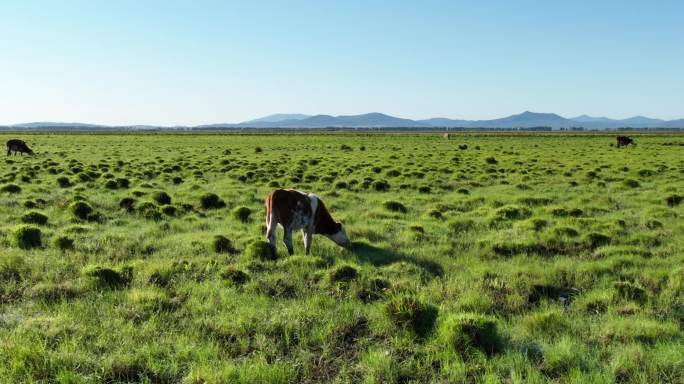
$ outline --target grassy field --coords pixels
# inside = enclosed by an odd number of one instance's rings
[[[684,383],[684,136],[635,136],[638,147],[622,149],[613,148],[614,137],[593,135],[462,135],[447,141],[436,134],[221,135],[60,135],[21,135],[39,155],[7,157],[0,162],[0,382],[291,383],[307,382],[420,383],[485,382]],[[293,257],[280,242],[278,260],[269,260],[264,244],[264,196],[278,186],[316,192],[346,229],[354,247],[344,250],[322,236],[314,237],[311,256],[305,257],[298,233]]]

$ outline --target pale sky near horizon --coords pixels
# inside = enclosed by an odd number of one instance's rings
[[[684,2],[672,0],[652,1],[456,1],[351,0],[339,1],[0,1],[0,124],[45,121],[123,124],[190,125],[242,121],[275,113],[294,113],[343,115],[378,112],[411,119],[438,117],[488,120],[528,110],[557,113],[568,118],[581,114],[622,118],[638,115],[667,119],[684,118]]]

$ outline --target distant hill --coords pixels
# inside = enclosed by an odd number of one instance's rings
[[[604,117],[594,117],[583,115],[570,119],[577,122],[588,128],[600,129],[628,127],[638,128],[667,127],[667,121],[659,119],[650,118],[642,116],[636,116],[625,119],[612,119]]]
[[[619,120],[619,122],[626,126],[642,127],[643,126],[658,126],[661,124],[665,123],[665,121],[660,119],[655,119],[642,116],[636,116],[627,119]]]
[[[532,128],[539,127],[566,128],[579,126],[579,122],[564,118],[556,114],[548,113],[538,113],[527,111],[522,113],[498,119],[488,120],[460,120],[444,118],[439,118],[420,120],[420,121],[434,126],[445,127],[484,128]]]
[[[16,124],[10,126],[12,127],[23,128],[31,128],[54,127],[64,127],[87,128],[103,128],[107,126],[94,124],[82,123],[72,122],[74,123],[54,122],[33,122],[29,123]]]
[[[368,114],[340,116],[322,115],[311,116],[303,119],[294,119],[271,122],[264,122],[242,123],[236,125],[241,126],[261,128],[312,128],[335,127],[360,128],[381,127],[429,127],[430,125],[412,120],[399,118],[380,113],[368,113]]]
[[[267,123],[278,122],[290,120],[302,120],[311,117],[311,115],[299,114],[272,114],[264,117],[246,121],[239,124],[251,124],[264,122]]]
[[[659,125],[665,128],[684,128],[684,119],[679,119],[675,120],[667,121]]]
[[[616,121],[616,120],[605,117],[594,117],[586,115],[582,115],[569,119],[576,122],[585,123],[611,123]]]
[[[145,130],[172,129],[187,129],[187,127],[178,126],[166,127],[151,125],[136,125],[114,126],[72,122],[74,123],[56,122],[34,122],[30,123],[16,124],[2,127],[3,130],[36,130],[81,131],[134,130],[140,131]]]
[[[539,127],[566,128],[575,127],[579,125],[577,122],[564,118],[556,114],[550,113],[538,113],[527,111],[520,114],[514,115],[499,119],[474,121],[472,127],[489,128],[526,128]]]

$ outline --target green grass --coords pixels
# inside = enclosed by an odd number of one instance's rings
[[[409,383],[440,382],[676,383],[684,381],[684,157],[677,143],[684,143],[684,136],[637,135],[637,148],[612,148],[613,135],[455,135],[447,142],[438,134],[140,135],[36,134],[30,138],[39,155],[7,158],[0,161],[0,353],[0,382],[294,383],[319,382]],[[277,186],[315,192],[345,228],[353,244],[345,250],[320,235],[314,236],[311,256],[305,256],[300,234],[294,236],[295,255],[289,256],[281,241],[274,261],[265,242],[264,197]]]

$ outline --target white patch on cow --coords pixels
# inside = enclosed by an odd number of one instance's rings
[[[310,200],[311,214],[311,218],[313,223],[313,218],[315,217],[318,205],[318,197],[314,194],[309,192],[308,196]]]

